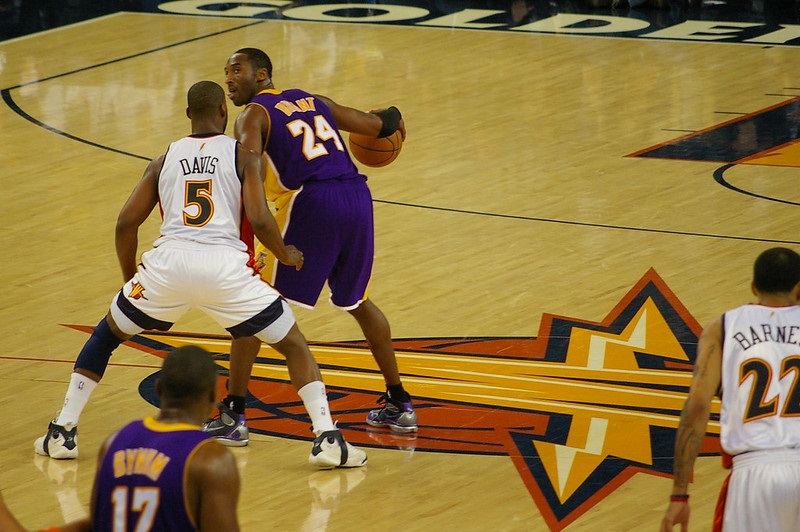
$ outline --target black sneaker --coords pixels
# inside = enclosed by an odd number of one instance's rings
[[[218,415],[214,418],[207,420],[203,425],[202,430],[207,433],[213,436],[221,443],[227,446],[241,447],[249,445],[249,431],[245,419],[245,415],[237,413],[223,402],[218,403]]]

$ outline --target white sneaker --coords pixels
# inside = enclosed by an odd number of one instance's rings
[[[49,425],[47,433],[34,441],[34,449],[37,454],[48,456],[55,459],[74,459],[78,457],[77,425],[68,424],[65,426],[57,425],[54,419]]]
[[[338,467],[343,467],[347,468],[364,466],[367,462],[367,456],[364,451],[353,446],[344,440],[344,438],[340,431],[338,429],[323,432],[317,435],[313,443],[312,451],[309,457],[309,463],[314,466],[320,469],[332,469]]]

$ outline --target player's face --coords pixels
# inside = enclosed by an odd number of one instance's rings
[[[257,86],[256,73],[245,54],[235,54],[230,57],[225,66],[225,82],[228,90],[227,97],[237,106],[241,106],[247,104],[258,93]]]

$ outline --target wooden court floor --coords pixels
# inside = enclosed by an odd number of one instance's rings
[[[184,113],[186,88],[202,78],[222,82],[226,57],[242,46],[260,46],[272,56],[278,88],[303,87],[365,110],[395,104],[405,116],[409,136],[396,163],[368,172],[375,200],[377,252],[371,296],[390,318],[407,387],[418,403],[421,428],[416,440],[368,430],[362,420],[383,387],[354,322],[322,301],[315,311],[296,310],[300,327],[313,344],[346,437],[367,448],[370,463],[364,470],[317,472],[307,467],[310,432],[296,416],[285,373],[267,349],[259,363],[250,418],[257,429],[249,447],[234,450],[243,478],[239,517],[246,531],[493,530],[645,531],[657,529],[670,491],[669,449],[690,374],[689,352],[703,325],[727,308],[748,301],[751,260],[774,244],[797,248],[797,160],[790,146],[776,145],[771,159],[732,165],[712,160],[634,156],[642,151],[786,104],[800,94],[794,48],[436,29],[124,13],[0,43],[0,149],[2,205],[0,212],[0,401],[5,429],[0,455],[0,489],[11,507],[31,529],[54,524],[86,513],[97,450],[104,436],[127,421],[153,412],[146,386],[160,365],[159,349],[196,342],[225,354],[228,344],[217,325],[198,312],[176,323],[173,336],[144,336],[120,348],[80,421],[80,459],[62,463],[35,456],[31,445],[59,409],[75,356],[121,284],[113,246],[115,216],[151,158],[190,129]],[[691,490],[694,527],[708,529],[723,471],[714,450],[714,424]],[[760,132],[747,120],[728,144],[752,142]],[[140,250],[147,249],[159,230],[154,216],[140,234]]]

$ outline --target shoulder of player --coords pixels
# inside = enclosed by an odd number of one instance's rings
[[[115,431],[107,437],[101,445],[98,454],[98,465],[101,463],[111,446],[115,439],[118,435],[120,431]]]
[[[706,342],[711,341],[718,343],[722,341],[722,328],[723,316],[721,315],[711,320],[706,324],[701,333],[700,338]]]
[[[252,130],[259,129],[263,131],[269,128],[271,121],[267,108],[262,104],[254,102],[247,103],[243,110],[237,117],[235,121],[235,130],[244,129]]]
[[[236,460],[229,449],[213,438],[209,438],[200,442],[192,455],[190,462],[193,466],[205,467],[212,466],[217,467],[219,466],[236,465]]]
[[[148,167],[158,173],[163,166],[167,153],[162,153],[156,157],[151,160]]]
[[[316,99],[320,101],[326,106],[329,108],[334,109],[332,108],[338,107],[338,105],[335,101],[328,97],[320,94],[312,94],[312,96]]]
[[[237,117],[236,121],[249,120],[255,120],[265,118],[268,114],[267,106],[261,101],[253,100],[246,104],[245,104],[241,112]]]
[[[208,439],[200,443],[193,453],[188,463],[189,473],[202,476],[209,475],[216,476],[230,474],[231,470],[236,471],[236,465],[235,458],[229,449],[214,439]]]

